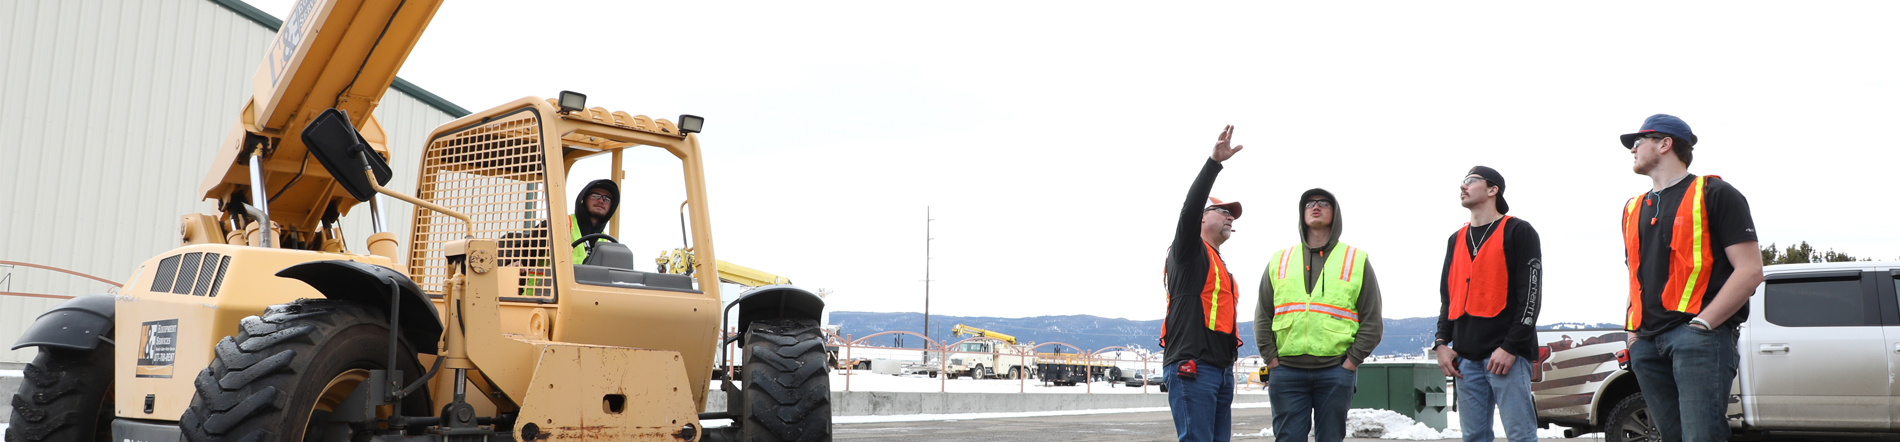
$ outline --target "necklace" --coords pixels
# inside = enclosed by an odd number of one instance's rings
[[[1475,257],[1485,241],[1491,233],[1493,228],[1498,224],[1497,219],[1486,225],[1482,230],[1482,235],[1468,236],[1468,237],[1476,239],[1475,243],[1468,243],[1467,245],[1470,250],[1470,255]]]

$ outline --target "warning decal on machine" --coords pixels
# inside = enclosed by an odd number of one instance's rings
[[[177,318],[157,321],[144,322],[140,330],[139,353],[136,370],[136,378],[172,378],[173,374],[176,345]]]

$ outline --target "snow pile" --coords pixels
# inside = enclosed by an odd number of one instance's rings
[[[1353,409],[1348,412],[1347,431],[1348,437],[1361,438],[1373,438],[1407,440],[1433,440],[1447,438],[1459,438],[1457,434],[1446,435],[1457,430],[1441,432],[1391,410],[1375,409]]]
[[[1095,382],[1070,386],[1055,386],[1036,379],[1019,380],[1001,379],[978,379],[962,378],[951,380],[920,375],[898,375],[878,374],[865,370],[831,370],[830,387],[833,391],[845,391],[849,376],[849,391],[884,392],[937,392],[942,391],[952,393],[1012,393],[1123,394],[1145,394],[1166,395],[1159,390],[1159,385],[1149,385],[1145,387],[1130,387],[1121,382]],[[1235,394],[1252,395],[1264,395],[1266,391],[1259,389],[1241,389]],[[710,384],[716,388],[720,382],[715,378]]]

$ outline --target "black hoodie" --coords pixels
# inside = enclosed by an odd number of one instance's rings
[[[617,185],[612,180],[600,179],[588,183],[577,195],[573,208],[575,222],[582,235],[602,232],[606,226],[605,222],[612,219],[620,204],[620,192]],[[587,209],[587,198],[593,188],[606,188],[614,199],[607,214],[603,219],[603,224],[595,224]]]

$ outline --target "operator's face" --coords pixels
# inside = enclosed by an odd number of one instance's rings
[[[599,188],[589,189],[589,196],[586,202],[588,211],[593,217],[600,218],[606,217],[615,202],[612,195],[608,190]]]

